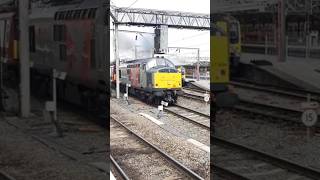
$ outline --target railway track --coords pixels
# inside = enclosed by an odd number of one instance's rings
[[[210,94],[210,92],[208,91],[203,90],[198,88],[188,87],[184,87],[183,90],[187,90],[188,91],[184,91],[183,95],[181,95],[182,97],[189,98],[199,101],[204,102],[204,98],[203,94]],[[200,92],[201,94],[201,95],[199,94]],[[207,102],[210,103],[210,102],[211,101]]]
[[[14,178],[5,172],[0,170],[0,180],[15,180],[15,178]]]
[[[239,104],[233,107],[233,109],[241,112],[253,114],[262,116],[273,119],[277,119],[300,126],[303,126],[301,119],[301,115],[304,110],[297,108],[293,108],[289,106],[285,106],[280,103],[279,105],[267,104],[262,102],[243,99],[244,98],[240,98]],[[272,87],[268,88],[262,86],[256,85],[250,83],[246,83],[232,82],[233,86],[241,88],[261,92],[265,92],[271,96],[276,95],[285,98],[283,99],[295,100],[291,102],[297,102],[297,103],[306,101],[307,95],[302,93],[299,93],[295,91],[287,91],[280,88],[276,88]],[[311,100],[316,101],[320,101],[320,94],[314,93],[316,92],[302,91],[306,93],[311,94]],[[318,128],[320,127],[320,123],[318,123],[314,126]],[[320,118],[320,115],[317,117]]]
[[[114,159],[121,168],[123,172],[127,172],[127,176],[131,179],[141,179],[141,177],[146,177],[147,174],[152,179],[152,175],[149,173],[153,173],[154,178],[156,178],[156,175],[161,175],[169,178],[176,179],[204,179],[200,176],[187,167],[179,162],[168,154],[163,151],[146,140],[131,130],[125,125],[111,115],[111,130],[115,131],[111,134],[117,134],[116,141],[119,142],[125,140],[125,146],[128,148],[119,147],[120,142],[113,146],[111,144],[111,154],[113,155]],[[155,167],[150,170],[146,172],[142,169],[137,167],[131,167],[123,161],[133,161],[139,161],[139,164],[146,168]]]
[[[183,87],[184,90],[195,91],[193,92],[204,93],[202,94],[206,93],[209,93],[209,91],[206,91],[202,89],[194,87]]]
[[[110,159],[112,164],[115,168],[116,169],[118,174],[120,175],[123,180],[130,180],[130,178],[128,176],[120,166],[115,160],[112,156],[113,155],[110,155]]]
[[[208,130],[210,130],[210,115],[204,114],[200,112],[178,105],[174,105],[176,106],[166,107],[164,110],[187,121],[197,125]]]
[[[271,93],[275,94],[289,97],[293,98],[302,99],[307,99],[308,95],[309,94],[311,98],[310,100],[312,100],[320,102],[320,92],[310,91],[302,89],[290,88],[279,86],[270,85],[266,84],[256,83],[250,81],[239,79],[236,81],[231,81],[230,84],[237,88],[242,88],[260,91],[263,92]]]
[[[204,102],[204,97],[202,96],[190,93],[188,93],[184,92],[183,95],[179,95],[183,97],[192,99],[198,101]]]
[[[213,139],[214,144],[212,146],[215,158],[215,162],[213,165],[214,173],[227,178],[234,179],[246,180],[257,179],[271,179],[275,180],[290,179],[320,179],[320,172],[312,168],[303,166],[282,158],[272,155],[241,145],[219,138],[214,136]]]
[[[285,122],[286,122],[300,126],[304,126],[301,121],[301,117],[302,111],[288,108],[286,108],[279,106],[266,105],[266,104],[255,102],[241,99],[238,105],[234,106],[233,109],[239,111],[246,113],[248,113],[258,115],[269,118],[275,119],[279,119]],[[320,128],[320,123],[316,123],[315,127]],[[320,118],[319,114],[317,118]]]

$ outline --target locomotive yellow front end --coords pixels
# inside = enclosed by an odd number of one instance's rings
[[[158,58],[154,58],[147,63],[147,80],[148,88],[152,87],[151,88],[152,93],[155,99],[155,103],[158,104],[162,101],[166,101],[170,104],[175,104],[177,101],[178,96],[182,91],[181,92],[182,84],[182,74],[175,67],[173,63],[169,60],[165,58],[161,57],[162,58],[156,57]]]
[[[155,73],[153,78],[154,82],[154,88],[157,89],[175,89],[180,90],[182,86],[182,76],[180,72],[157,72]]]
[[[158,71],[153,73],[153,91],[156,97],[156,103],[160,103],[163,100],[169,103],[170,104],[175,104],[177,100],[179,93],[181,93],[182,83],[182,76],[180,72],[173,68],[162,68],[164,69],[159,69]]]

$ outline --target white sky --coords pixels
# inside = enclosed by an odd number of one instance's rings
[[[153,9],[174,11],[178,11],[199,13],[210,14],[210,0],[142,0],[111,0],[111,5],[114,5],[118,7],[127,7],[134,3],[130,8],[140,8]],[[200,48],[200,57],[209,57],[210,53],[209,51],[210,45],[210,32],[208,31],[190,30],[169,28],[168,33],[168,46],[170,47],[174,46],[183,47],[189,47]],[[123,32],[119,32],[119,46],[120,58],[134,58],[134,53],[135,45],[137,45],[137,51],[138,57],[145,57],[149,56],[150,47],[153,46],[153,36],[149,34],[141,34]],[[153,33],[155,29],[151,28],[146,28],[130,26],[119,26],[119,29],[123,30],[138,31],[148,32]],[[179,55],[184,56],[192,56],[196,57],[198,51],[192,50],[181,50]],[[113,36],[113,30],[110,33],[111,46],[110,47],[110,61],[114,61]],[[136,36],[139,37],[135,40]]]

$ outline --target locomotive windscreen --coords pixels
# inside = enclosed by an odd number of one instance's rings
[[[156,58],[158,59],[153,59],[148,62],[147,65],[147,70],[155,67],[166,67],[175,68],[174,64],[170,61],[168,59],[160,58]]]

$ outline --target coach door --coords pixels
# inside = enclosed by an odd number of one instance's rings
[[[147,79],[146,74],[146,65],[144,62],[142,65],[141,63],[140,70],[140,84],[141,88],[146,88],[147,81],[146,77]]]

